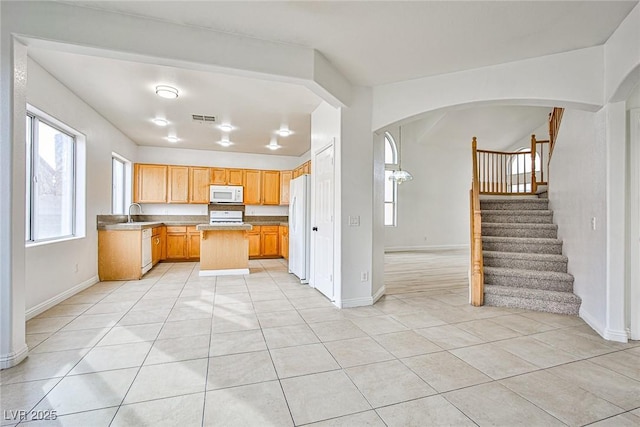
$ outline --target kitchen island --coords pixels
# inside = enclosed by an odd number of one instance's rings
[[[200,239],[200,276],[211,276],[228,275],[249,274],[249,243],[247,235],[247,231],[252,230],[252,225],[240,223],[241,224],[199,224],[197,227],[201,234]]]

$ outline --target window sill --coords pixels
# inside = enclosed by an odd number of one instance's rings
[[[87,236],[71,236],[73,237],[68,237],[64,238],[48,240],[44,241],[32,242],[26,242],[25,244],[25,248],[28,249],[34,247],[36,247],[65,242],[83,239]]]

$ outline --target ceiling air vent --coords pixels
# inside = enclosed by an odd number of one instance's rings
[[[215,116],[192,114],[193,121],[201,123],[214,123],[217,121],[216,120]]]

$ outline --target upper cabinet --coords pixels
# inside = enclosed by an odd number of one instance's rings
[[[292,178],[292,171],[280,171],[280,205],[288,205],[290,197],[290,182]]]
[[[210,185],[237,185],[242,186],[244,181],[243,180],[243,169],[216,168],[210,168]]]
[[[139,203],[167,203],[167,187],[168,165],[142,164],[134,164],[134,182],[133,201]]]
[[[262,172],[262,204],[267,205],[280,205],[280,171],[266,170]]]
[[[244,170],[243,180],[244,190],[244,204],[249,205],[258,205],[262,203],[262,175],[263,171],[259,170]]]
[[[189,167],[189,203],[209,204],[210,168],[205,167]]]
[[[183,166],[168,166],[168,184],[167,203],[189,203],[189,167]]]
[[[143,203],[156,203],[209,204],[209,185],[240,185],[244,187],[244,205],[289,205],[290,180],[310,171],[310,162],[306,162],[292,171],[245,169],[147,164],[134,164],[134,202]]]

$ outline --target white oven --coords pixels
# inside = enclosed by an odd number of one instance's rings
[[[236,203],[240,204],[243,203],[243,186],[230,186],[210,185],[210,203]]]

